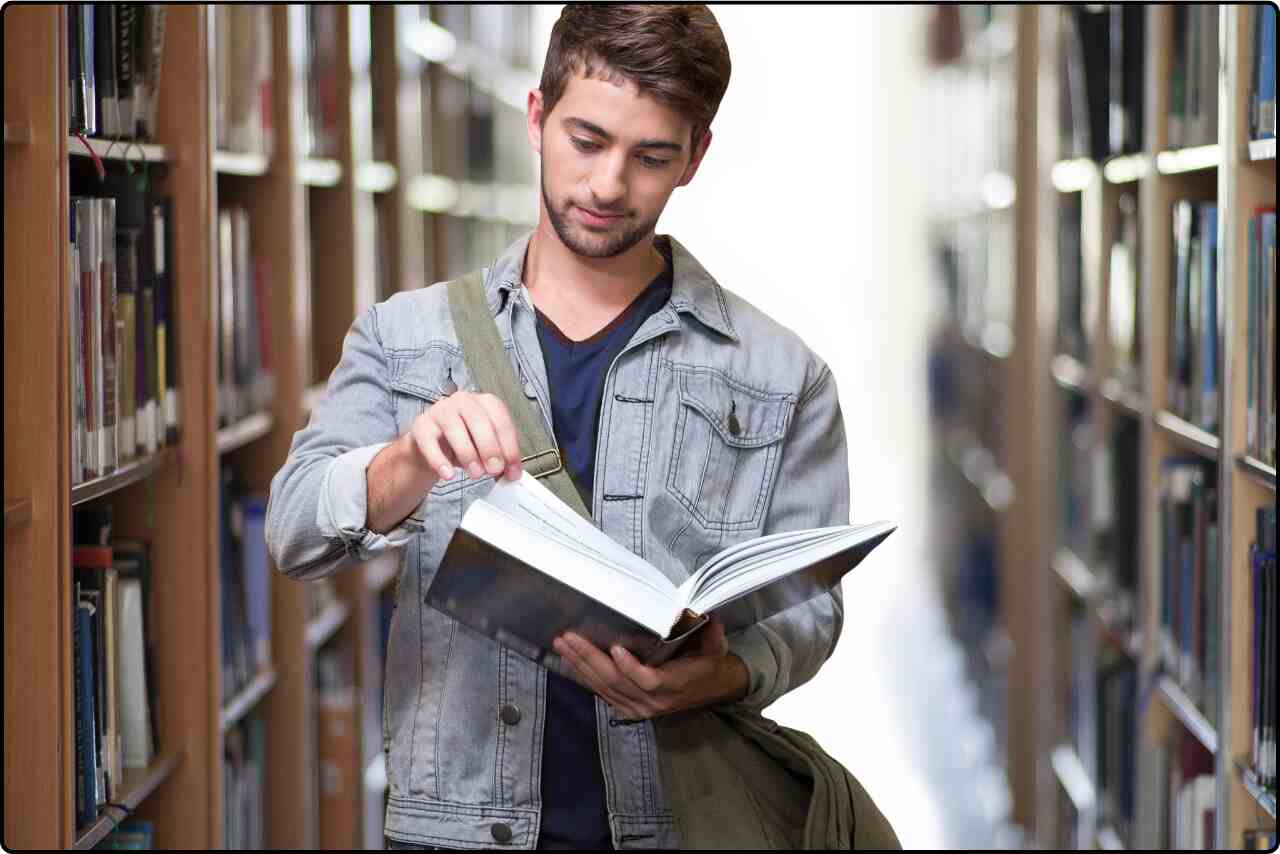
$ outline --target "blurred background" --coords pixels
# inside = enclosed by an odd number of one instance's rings
[[[798,332],[834,371],[848,434],[852,522],[893,519],[900,529],[844,582],[844,633],[824,670],[765,711],[777,722],[809,732],[859,778],[908,848],[1275,848],[1275,6],[1191,4],[715,6],[734,66],[700,173],[672,197],[658,230],[678,237],[721,283]],[[5,845],[14,847],[381,848],[386,777],[382,762],[382,664],[399,567],[394,557],[317,584],[294,584],[270,570],[262,530],[266,488],[323,391],[353,317],[374,301],[481,267],[536,222],[538,166],[523,119],[560,6],[67,4],[5,8]]]

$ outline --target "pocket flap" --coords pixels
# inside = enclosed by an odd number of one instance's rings
[[[712,426],[727,445],[744,448],[762,447],[778,441],[786,434],[794,404],[794,396],[786,393],[771,394],[748,388],[717,372],[698,369],[680,372],[678,387],[681,403],[699,412]],[[736,430],[731,429],[731,414],[736,424]]]
[[[392,355],[390,362],[390,385],[393,390],[432,403],[447,395],[445,385],[450,379],[458,389],[467,387],[469,380],[460,352],[442,345],[433,345],[420,352],[402,355]]]

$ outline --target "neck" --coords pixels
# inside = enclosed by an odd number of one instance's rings
[[[562,315],[557,309],[568,306],[576,308],[572,313],[589,315],[627,306],[665,267],[665,260],[653,245],[652,235],[642,240],[621,255],[607,258],[586,257],[573,252],[559,238],[544,213],[527,248],[523,277],[525,287],[540,310],[551,316]]]

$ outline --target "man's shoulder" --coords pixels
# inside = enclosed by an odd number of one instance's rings
[[[383,347],[389,350],[399,350],[425,347],[424,330],[431,330],[431,337],[449,341],[455,340],[447,293],[446,282],[438,282],[415,289],[400,291],[373,305],[371,309]]]
[[[735,347],[746,360],[768,372],[776,374],[803,388],[808,388],[827,371],[826,363],[808,344],[800,334],[729,288],[716,284],[737,337]]]

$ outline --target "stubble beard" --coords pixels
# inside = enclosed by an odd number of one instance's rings
[[[636,224],[634,227],[617,232],[598,233],[570,223],[568,217],[572,202],[566,202],[563,211],[559,210],[548,194],[544,170],[540,168],[540,182],[543,202],[552,226],[562,243],[574,253],[585,257],[598,258],[610,258],[623,254],[651,234],[656,226],[657,218]]]

